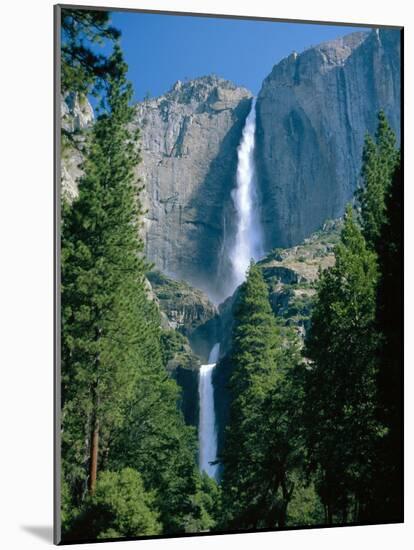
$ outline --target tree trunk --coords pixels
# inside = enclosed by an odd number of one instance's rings
[[[327,517],[328,521],[327,522],[330,526],[333,522],[333,519],[332,506],[330,502],[327,507],[328,512]]]
[[[289,490],[288,490],[285,478],[281,483],[283,499],[280,510],[279,516],[279,520],[278,524],[279,528],[284,528],[286,525],[287,511],[290,500],[291,500],[294,488],[294,484],[292,484]]]
[[[287,508],[287,504],[286,502],[282,502],[279,512],[278,525],[279,528],[285,528],[286,524]]]
[[[96,486],[97,473],[98,463],[99,441],[99,422],[95,416],[93,424],[91,433],[90,452],[89,478],[88,490],[90,494],[94,494]]]

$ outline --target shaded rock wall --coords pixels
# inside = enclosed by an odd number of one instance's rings
[[[278,246],[292,246],[320,227],[325,220],[342,216],[346,202],[350,201],[359,182],[363,141],[366,132],[373,134],[376,129],[378,111],[383,108],[395,132],[400,132],[400,31],[386,29],[367,33],[353,33],[343,38],[308,49],[299,55],[294,53],[276,65],[263,83],[257,102],[257,143],[256,152],[259,186],[262,196],[262,215],[268,250]]]

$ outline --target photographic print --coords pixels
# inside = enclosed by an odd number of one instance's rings
[[[56,371],[55,542],[59,544],[403,522],[403,411],[402,90],[403,28],[392,27],[58,5],[55,9],[56,219]]]

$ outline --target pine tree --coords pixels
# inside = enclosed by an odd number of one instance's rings
[[[294,417],[288,418],[295,405],[294,393],[289,385],[287,372],[295,361],[294,345],[282,339],[281,330],[277,325],[269,303],[268,289],[259,266],[251,265],[247,280],[241,288],[239,303],[235,316],[235,326],[233,338],[233,351],[230,359],[232,363],[230,421],[226,431],[223,453],[220,459],[224,465],[222,486],[223,522],[227,528],[251,528],[285,526],[287,505],[292,496],[293,487],[287,470],[294,452],[295,438],[292,428]]]
[[[376,460],[374,466],[372,506],[368,513],[368,519],[372,521],[381,521],[400,520],[402,515],[402,434],[401,430],[402,390],[402,288],[402,187],[399,152],[396,146],[396,137],[389,125],[383,112],[380,111],[375,141],[368,136],[365,144],[362,170],[365,186],[359,191],[360,215],[361,223],[368,246],[377,253],[379,278],[377,290],[376,322],[373,330],[378,338],[375,352],[378,369],[377,385],[378,391],[377,412],[376,416],[382,427],[382,436],[378,440]]]
[[[135,390],[134,396],[125,409],[125,420],[123,426],[113,434],[107,462],[108,469],[121,469],[128,466],[139,471],[146,487],[154,493],[156,507],[159,512],[164,533],[174,533],[185,532],[187,525],[200,511],[194,508],[193,500],[196,493],[199,480],[196,461],[196,438],[193,428],[185,425],[183,417],[177,406],[180,398],[178,386],[175,381],[170,379],[161,362],[159,341],[149,337],[142,342],[148,356],[146,362],[149,367],[141,370],[138,384]],[[153,346],[148,345],[152,341]]]
[[[67,8],[61,8],[61,30],[62,34],[61,57],[61,93],[64,95],[71,92],[79,93],[83,95],[97,92],[105,87],[108,76],[116,77],[118,66],[114,57],[108,57],[96,51],[96,45],[115,44],[121,32],[109,24],[109,12]]]
[[[357,192],[356,196],[360,207],[360,220],[364,236],[369,246],[374,249],[378,244],[381,228],[385,221],[385,202],[393,172],[398,161],[398,152],[396,148],[396,138],[386,119],[384,112],[380,111],[378,115],[378,126],[374,141],[368,133],[366,136],[363,151],[361,176],[362,174],[363,185]]]
[[[61,73],[60,92],[63,99],[70,97],[73,101],[78,101],[81,107],[87,102],[87,97],[91,95],[102,98],[109,78],[117,79],[119,67],[115,56],[102,53],[98,53],[98,46],[110,48],[115,45],[121,34],[119,30],[110,25],[110,12],[68,8],[61,7]],[[80,129],[68,129],[62,123],[61,132],[61,138],[62,154],[73,154],[73,149],[78,150],[84,155],[85,131]]]
[[[375,503],[371,520],[377,521],[402,521],[403,481],[402,477],[403,443],[402,422],[403,400],[402,384],[403,372],[403,306],[402,297],[403,267],[402,244],[402,177],[400,165],[398,161],[386,199],[386,222],[382,225],[378,247],[378,261],[380,274],[377,295],[376,328],[380,336],[378,351],[378,396],[377,417],[384,427],[383,436],[378,443],[378,463],[375,479]]]
[[[86,498],[81,511],[73,523],[70,535],[70,542],[79,542],[87,540],[115,539],[125,537],[133,537],[160,534],[162,526],[158,520],[158,515],[154,508],[154,496],[145,490],[141,477],[136,471],[130,468],[126,468],[118,472],[104,471],[99,474],[95,493]]]
[[[301,422],[303,403],[303,384],[304,368],[300,361],[299,348],[297,337],[289,328],[278,328],[280,341],[275,351],[274,366],[276,373],[275,383],[271,386],[262,407],[261,424],[256,437],[258,445],[263,445],[263,457],[257,475],[265,481],[261,489],[260,517],[259,526],[269,528],[277,527],[282,528],[286,526],[288,521],[288,508],[299,486],[303,481],[304,446]]]
[[[71,207],[64,210],[62,232],[62,358],[63,452],[68,464],[77,465],[72,474],[78,483],[87,479],[90,493],[94,493],[99,461],[100,438],[111,428],[122,423],[121,411],[122,403],[131,396],[137,376],[136,359],[139,336],[135,319],[143,299],[142,294],[146,264],[140,255],[142,243],[138,236],[139,220],[142,210],[136,197],[139,190],[134,179],[133,170],[138,161],[135,143],[136,139],[126,128],[134,112],[129,104],[133,92],[125,77],[126,67],[120,50],[117,46],[110,61],[117,65],[120,77],[108,79],[107,94],[107,110],[95,123],[87,157],[83,165],[84,175],[79,184],[79,197]]]
[[[307,375],[305,413],[304,418],[310,470],[315,473],[318,492],[324,505],[327,523],[363,520],[371,496],[372,484],[372,469],[379,426],[375,418],[376,390],[376,363],[375,359],[376,335],[374,328],[377,270],[375,254],[368,249],[360,230],[354,220],[352,209],[348,206],[340,241],[335,250],[336,263],[334,267],[323,272],[319,280],[317,299],[311,318],[311,327],[306,343],[306,355],[311,361],[311,367]]]

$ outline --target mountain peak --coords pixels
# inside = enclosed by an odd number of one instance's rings
[[[229,95],[233,95],[251,97],[251,92],[242,86],[238,86],[230,80],[227,80],[214,74],[211,74],[184,81],[179,80],[175,82],[171,89],[163,96],[169,100],[176,101],[180,103],[189,103],[195,102],[199,103],[215,101]]]
[[[316,50],[324,54],[329,62],[338,65],[343,63],[355,49],[361,45],[371,33],[370,32],[358,31],[359,32],[354,32],[339,38],[323,42],[320,44],[306,50],[302,55],[304,55],[310,50]]]

